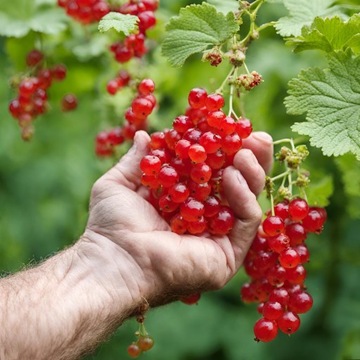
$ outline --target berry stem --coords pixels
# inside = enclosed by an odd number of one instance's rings
[[[274,141],[273,140],[273,145],[276,145],[286,143],[290,143],[292,150],[295,151],[296,149],[294,144],[294,140],[291,138],[285,138],[283,139],[278,140]]]
[[[220,86],[215,92],[216,93],[222,94],[223,92],[223,90],[225,86],[228,82],[231,77],[232,77],[235,72],[236,68],[237,67],[233,66],[228,74],[225,78],[224,80]]]
[[[143,322],[141,323],[140,323],[138,332],[139,336],[146,337],[144,336],[148,336],[148,333]]]
[[[271,182],[272,180],[273,182],[278,180],[281,179],[286,179],[291,172],[291,170],[288,170],[271,178]]]

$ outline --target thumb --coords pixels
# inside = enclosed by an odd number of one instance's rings
[[[137,188],[140,184],[141,176],[141,171],[139,165],[142,158],[147,154],[148,150],[148,146],[150,139],[149,135],[144,131],[136,131],[134,138],[134,142],[132,146],[129,150],[120,160],[116,165],[105,174],[105,177],[109,179],[114,180],[118,183],[127,187],[133,189]]]

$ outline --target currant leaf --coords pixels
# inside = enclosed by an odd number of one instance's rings
[[[238,1],[234,0],[208,0],[207,2],[211,5],[213,5],[218,11],[223,13],[226,14],[230,12],[234,12],[238,10],[239,9],[239,5]]]
[[[341,52],[328,55],[328,69],[311,68],[304,70],[294,79],[289,82],[289,96],[284,100],[289,114],[298,115],[306,113],[306,122],[296,123],[292,126],[292,130],[304,135],[309,135],[311,145],[321,148],[324,154],[328,156],[338,156],[351,151],[360,160],[360,130],[359,126],[360,110],[360,85],[359,78],[360,56],[355,57],[348,51],[347,53]]]
[[[0,36],[20,38],[26,36],[29,32],[33,31],[41,33],[54,35],[64,30],[66,27],[67,18],[61,9],[56,9],[44,6],[37,7],[33,4],[25,4],[26,14],[25,16],[22,10],[17,13],[1,5],[0,10],[0,21],[1,25],[0,30]]]
[[[101,19],[98,26],[98,30],[101,32],[105,32],[113,29],[124,34],[126,36],[127,36],[133,33],[137,33],[138,29],[138,22],[139,20],[137,16],[127,14],[123,14],[115,12],[110,12]]]
[[[284,4],[289,12],[289,16],[282,17],[277,22],[275,26],[278,33],[282,36],[297,36],[301,35],[301,29],[305,26],[310,26],[313,21],[316,17],[329,17],[337,15],[345,17],[342,12],[342,8],[339,6],[331,6],[335,2],[332,0],[320,0],[316,1],[302,0],[284,0]]]
[[[232,35],[238,31],[239,27],[232,12],[230,12],[226,15],[217,11],[215,7],[206,3],[199,5],[190,5],[180,10],[180,15],[172,18],[166,27],[167,32],[162,45],[162,53],[173,66],[182,66],[188,57],[193,54],[201,52],[211,46],[220,45],[232,37]]]
[[[32,18],[29,22],[30,29],[37,32],[46,34],[55,35],[63,31],[66,27],[67,18],[64,12],[60,9],[54,9],[50,8],[39,12]]]
[[[350,49],[355,53],[360,53],[360,35],[359,31],[360,25],[360,14],[355,14],[346,22],[338,16],[331,18],[324,19],[317,17],[310,27],[304,27],[301,32],[301,36],[294,38],[288,40],[286,44],[294,47],[294,51],[298,52],[306,50],[318,49],[327,52]]]
[[[353,218],[360,219],[360,187],[359,183],[360,175],[360,163],[352,154],[347,154],[338,158],[337,158],[335,162],[339,169],[342,175],[342,181],[344,185],[344,190],[347,197],[346,205],[348,214]]]
[[[322,177],[319,181],[315,182],[311,181],[311,185],[306,189],[307,199],[309,204],[317,206],[326,207],[330,202],[330,198],[334,191],[333,177],[331,175],[327,175]]]

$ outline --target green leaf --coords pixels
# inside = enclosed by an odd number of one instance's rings
[[[3,13],[0,13],[0,25],[1,23],[0,32],[0,36],[11,37],[15,37],[19,38],[25,36],[30,30],[30,29],[27,23],[21,20],[12,19],[7,15]]]
[[[311,68],[304,70],[294,79],[289,82],[289,96],[284,100],[289,114],[299,115],[306,113],[306,122],[296,123],[292,126],[293,131],[310,136],[310,144],[321,149],[326,156],[338,156],[351,151],[360,160],[360,84],[359,78],[360,56],[352,57],[350,52],[344,53],[332,54],[328,56],[329,68],[325,69]]]
[[[280,35],[284,37],[287,36],[297,36],[301,35],[301,29],[305,26],[310,26],[316,17],[330,17],[336,15],[340,15],[344,16],[341,11],[341,7],[337,6],[330,6],[335,2],[331,0],[284,0],[284,4],[289,12],[289,16],[283,17],[278,20],[275,27]]]
[[[16,13],[5,11],[7,12],[0,12],[0,21],[1,25],[0,30],[0,36],[20,38],[26,36],[31,31],[47,34],[51,34],[54,35],[62,31],[66,28],[66,23],[68,19],[62,9],[45,7],[40,9],[30,8],[25,19],[22,12]]]
[[[183,65],[187,58],[193,54],[203,51],[209,47],[220,45],[229,39],[232,35],[238,31],[239,27],[232,12],[226,15],[217,11],[215,7],[206,3],[199,5],[190,5],[180,10],[180,15],[172,18],[166,27],[167,32],[164,40],[162,44],[162,52],[164,56],[168,58],[169,62],[174,66],[179,66]]]
[[[111,29],[118,31],[116,32],[122,32],[126,36],[127,36],[138,31],[138,17],[133,15],[117,13],[118,12],[110,12],[101,19],[98,26],[98,30],[101,32],[105,32]]]
[[[83,43],[78,43],[73,46],[72,49],[73,52],[78,59],[82,61],[88,61],[95,57],[99,56],[106,53],[108,47],[108,43],[107,38],[98,33],[96,37],[95,34],[91,37],[91,41]]]
[[[344,51],[349,48],[353,50],[354,53],[360,53],[360,14],[355,14],[346,22],[338,16],[331,18],[324,19],[316,17],[311,27],[305,27],[302,29],[301,36],[288,40],[287,45],[294,46],[294,51],[297,52],[305,50],[318,49],[327,52],[342,50]]]
[[[324,207],[329,205],[329,199],[333,193],[334,189],[333,183],[333,179],[331,175],[322,177],[320,181],[315,182],[311,182],[309,187],[306,188],[306,192],[309,205],[310,204],[313,206],[319,206]]]
[[[60,9],[47,9],[40,12],[33,17],[29,22],[29,26],[31,30],[42,33],[54,35],[59,33],[65,29],[67,25],[66,24],[67,18],[64,12]]]
[[[344,190],[347,197],[346,205],[348,213],[352,218],[356,218],[360,219],[360,163],[352,154],[347,154],[338,158],[337,158],[335,162],[339,169],[342,175],[342,181],[344,185]]]
[[[216,7],[217,11],[221,12],[225,14],[229,13],[230,12],[234,12],[238,10],[239,8],[239,2],[236,0],[208,0],[207,2],[215,7]]]

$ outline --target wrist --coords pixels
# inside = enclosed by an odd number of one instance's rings
[[[127,252],[118,245],[106,237],[87,229],[75,246],[76,252],[83,267],[85,267],[95,288],[107,298],[109,309],[115,316],[119,314],[124,319],[136,313],[138,309],[144,302],[147,296],[143,292],[139,285],[140,280],[143,276],[142,272]]]

